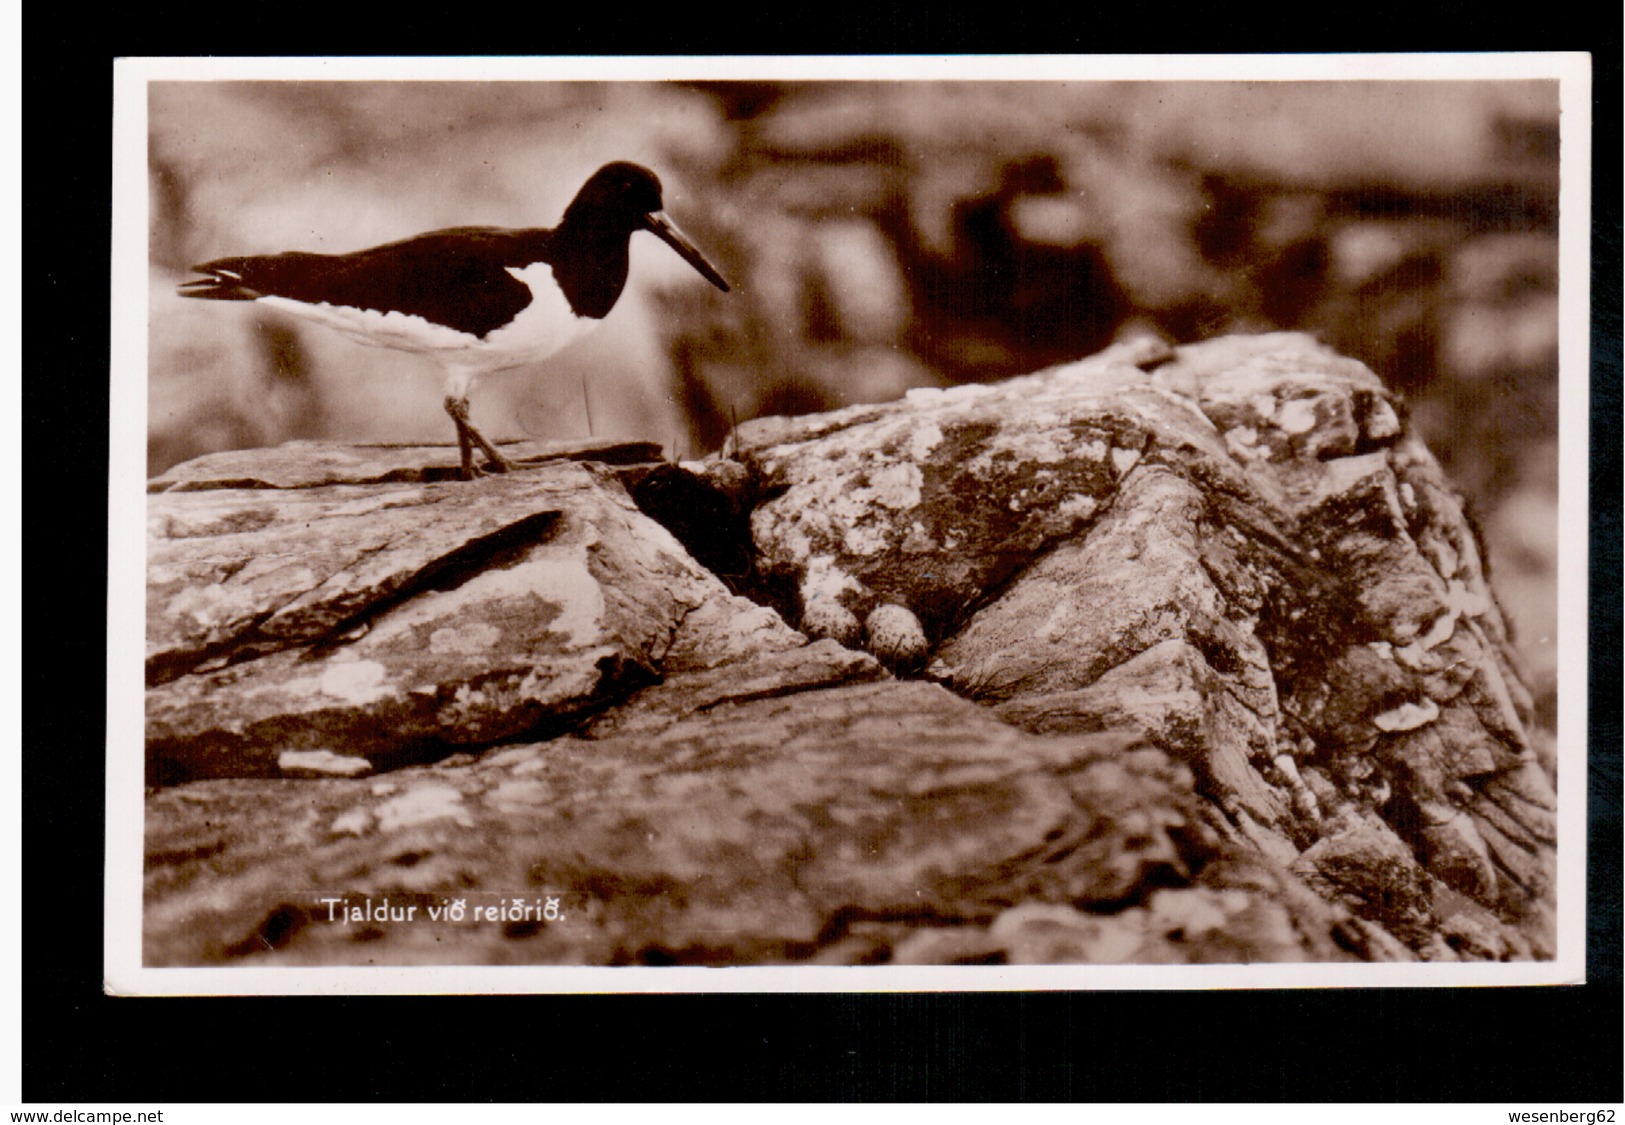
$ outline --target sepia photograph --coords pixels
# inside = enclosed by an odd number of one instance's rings
[[[114,994],[1346,987],[1578,983],[1584,976],[1589,72],[1583,54],[1411,57],[848,59],[122,59],[116,64],[111,522],[109,626],[106,988]]]

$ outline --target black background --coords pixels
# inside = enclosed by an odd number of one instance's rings
[[[1620,23],[1605,4],[1583,16],[1399,3],[1333,9],[1275,24],[1261,8],[1155,6],[1140,25],[1093,11],[1043,20],[1004,4],[968,18],[939,7],[903,14],[867,9],[861,21],[828,6],[773,6],[773,17],[665,8],[645,25],[608,6],[591,21],[568,5],[469,7],[467,27],[447,24],[456,8],[369,9],[348,25],[329,8],[146,5],[124,17],[61,5],[32,9],[24,40],[24,418],[29,487],[23,524],[25,613],[23,1095],[28,1102],[196,1102],[721,1100],[1407,1101],[1557,1103],[1621,1101],[1620,526]],[[1585,987],[1140,993],[111,999],[101,994],[104,568],[143,566],[141,557],[107,557],[105,544],[112,60],[117,55],[781,53],[803,53],[1588,50],[1594,51],[1593,433],[1592,658],[1588,981]]]

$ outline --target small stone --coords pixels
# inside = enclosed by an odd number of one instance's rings
[[[1317,823],[1322,819],[1317,799],[1300,774],[1295,761],[1290,754],[1283,753],[1274,758],[1274,764],[1289,792],[1293,809],[1298,816],[1312,822]]]
[[[357,776],[370,772],[373,767],[368,759],[351,755],[341,755],[325,749],[312,750],[286,750],[279,755],[278,767],[285,776]]]
[[[926,637],[918,618],[904,606],[892,604],[879,606],[869,616],[866,623],[870,651],[887,666],[898,672],[914,671],[923,665],[928,649]]]
[[[1370,441],[1376,442],[1387,441],[1397,437],[1403,429],[1397,415],[1392,406],[1384,400],[1378,400],[1364,419],[1362,425],[1365,437]]]
[[[373,823],[372,814],[364,807],[357,806],[349,809],[334,819],[329,830],[335,835],[346,835],[365,836]]]
[[[1425,698],[1418,702],[1408,702],[1375,716],[1372,721],[1375,726],[1386,732],[1392,732],[1412,730],[1432,722],[1439,717],[1439,707],[1433,700]]]

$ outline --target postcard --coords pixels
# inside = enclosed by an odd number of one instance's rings
[[[1585,54],[1126,57],[123,59],[116,62],[110,526],[109,582],[106,990],[123,995],[1303,988],[1560,984],[1584,979],[1590,76]]]

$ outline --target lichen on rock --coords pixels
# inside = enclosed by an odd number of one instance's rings
[[[782,608],[824,619],[831,599],[860,616],[878,604],[909,607],[923,622],[932,652],[928,674],[1034,732],[1133,728],[1193,767],[1227,830],[1291,864],[1328,836],[1327,818],[1346,805],[1396,832],[1429,894],[1463,894],[1519,937],[1511,944],[1550,956],[1552,852],[1532,826],[1511,827],[1484,791],[1517,780],[1537,823],[1548,819],[1555,799],[1533,757],[1530,704],[1517,679],[1471,526],[1435,462],[1402,425],[1397,404],[1369,370],[1298,335],[1224,338],[1186,347],[1147,372],[1126,349],[990,387],[912,393],[904,403],[742,426],[736,455],[759,473],[772,498],[751,517],[760,569],[797,594]],[[873,480],[920,480],[916,504],[880,497]],[[1361,899],[1366,915],[1410,933],[1406,919]],[[1307,769],[1326,793],[1320,798],[1303,778]]]

